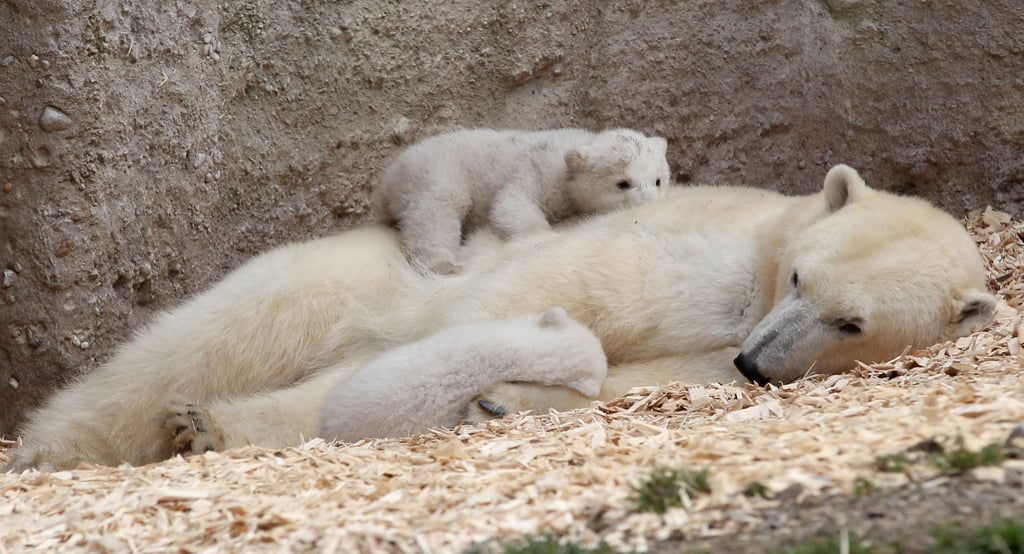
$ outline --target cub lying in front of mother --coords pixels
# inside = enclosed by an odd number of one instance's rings
[[[211,289],[156,320],[102,366],[52,398],[23,429],[23,446],[14,452],[9,468],[68,468],[80,462],[141,464],[170,457],[175,434],[164,423],[182,413],[162,409],[182,397],[198,405],[197,431],[215,427],[222,436],[216,447],[293,445],[316,434],[325,394],[344,376],[388,350],[458,324],[516,316],[560,306],[599,337],[608,360],[608,372],[598,398],[611,399],[635,386],[669,382],[791,381],[808,372],[833,373],[851,369],[855,360],[882,361],[897,356],[908,346],[919,347],[963,335],[991,318],[996,300],[987,292],[983,264],[973,241],[954,218],[919,199],[899,197],[867,187],[853,169],[838,165],[827,174],[822,192],[800,198],[747,188],[694,187],[673,190],[665,201],[600,216],[559,232],[541,233],[476,251],[470,243],[464,273],[452,276],[422,275],[406,262],[393,229],[369,225],[328,238],[282,247],[253,259]],[[483,391],[466,409],[471,421],[514,410],[582,407],[593,400],[569,388],[502,382]]]

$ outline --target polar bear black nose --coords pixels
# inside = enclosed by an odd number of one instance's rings
[[[756,363],[750,360],[741,352],[734,360],[734,364],[744,377],[762,387],[768,384],[770,380],[761,374]]]

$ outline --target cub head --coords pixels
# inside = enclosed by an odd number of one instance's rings
[[[666,158],[667,141],[660,137],[649,137],[629,129],[617,129],[602,132],[596,135],[590,143],[570,148],[564,155],[568,176],[566,185],[568,194],[575,205],[585,212],[601,212],[650,202],[660,197],[669,186],[670,172]]]
[[[828,172],[822,193],[809,198],[796,209],[805,213],[785,213],[781,225],[793,226],[783,232],[778,252],[773,307],[745,340],[734,364],[746,377],[760,384],[790,382],[808,373],[837,373],[851,369],[858,360],[866,363],[887,361],[901,354],[907,347],[918,348],[965,335],[990,321],[997,300],[987,292],[984,266],[974,241],[958,221],[923,200],[898,196],[868,188],[854,169],[840,164]]]

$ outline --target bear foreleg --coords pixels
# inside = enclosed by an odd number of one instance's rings
[[[270,448],[280,448],[297,446],[317,435],[321,410],[326,394],[343,374],[333,371],[326,371],[292,387],[239,399],[215,401],[208,406],[199,406],[192,404],[171,404],[165,414],[166,440],[174,453],[185,455],[252,445]]]

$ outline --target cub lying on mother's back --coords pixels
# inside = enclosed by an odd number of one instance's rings
[[[433,136],[407,149],[387,168],[375,189],[375,204],[383,220],[400,225],[402,245],[410,258],[439,273],[454,273],[457,269],[455,254],[463,234],[489,223],[504,239],[549,228],[549,224],[574,215],[602,212],[655,200],[669,183],[669,168],[666,158],[667,143],[664,138],[647,136],[628,129],[608,130],[597,134],[579,129],[536,131],[473,129]]]

